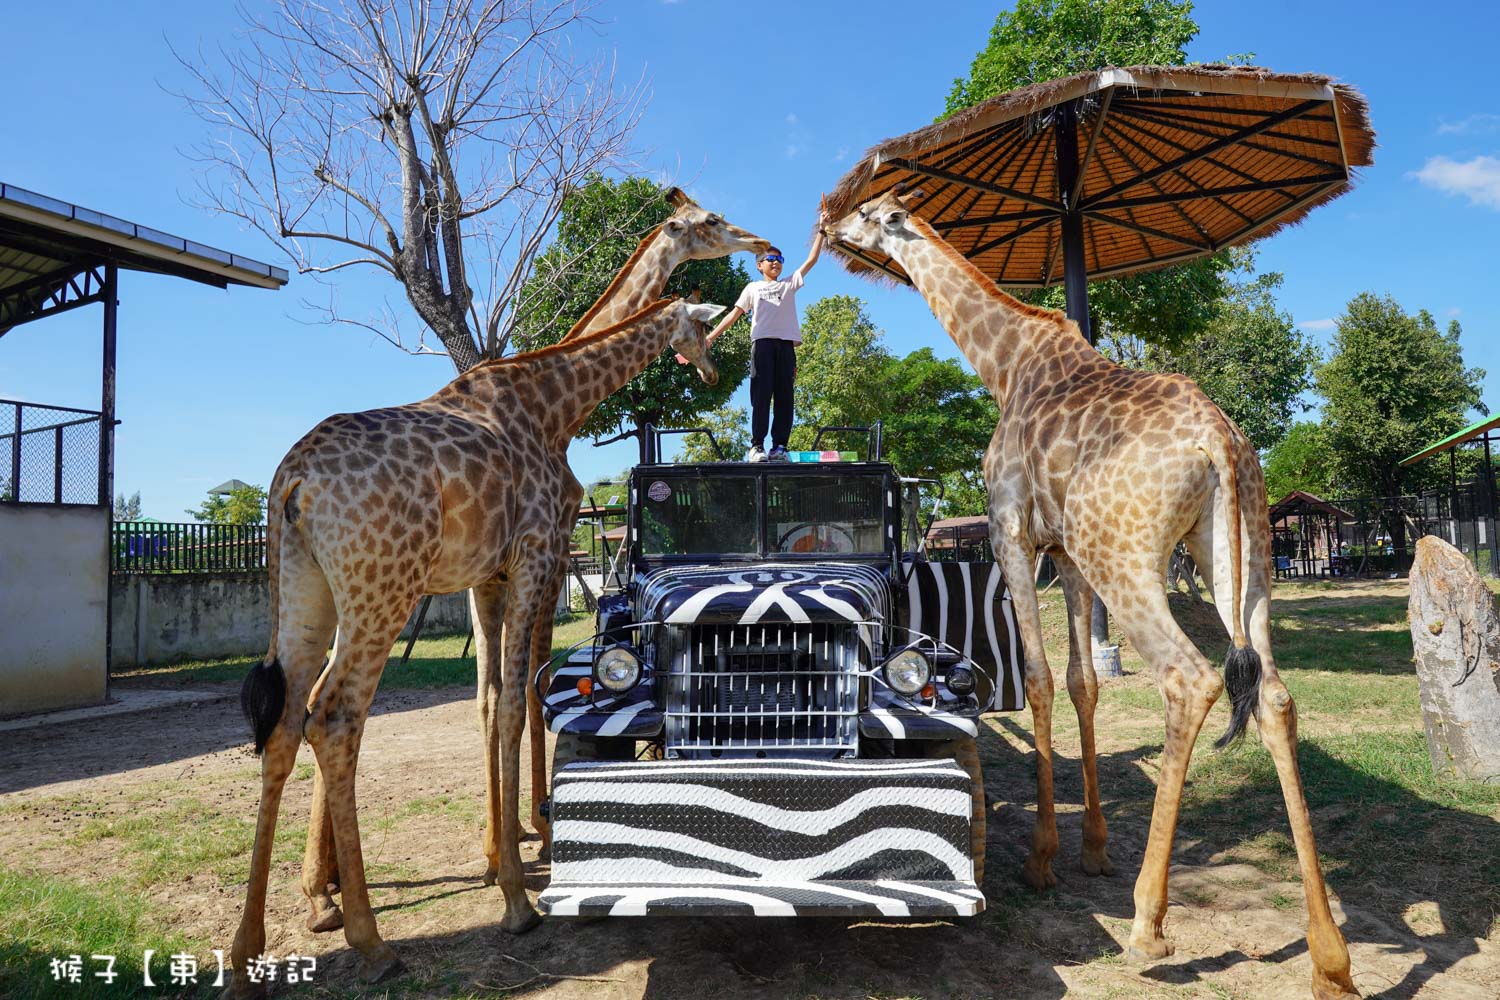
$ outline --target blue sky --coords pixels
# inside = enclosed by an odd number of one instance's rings
[[[1260,246],[1260,267],[1286,273],[1280,304],[1324,346],[1345,303],[1361,290],[1392,294],[1407,308],[1461,320],[1466,361],[1489,370],[1484,401],[1500,408],[1500,348],[1494,262],[1500,258],[1500,124],[1488,84],[1500,19],[1494,4],[1206,2],[1194,12],[1203,30],[1188,51],[1200,61],[1248,51],[1273,70],[1325,72],[1360,88],[1369,100],[1380,147],[1354,191]],[[653,94],[637,135],[644,172],[668,176],[732,220],[779,243],[798,262],[822,192],[871,144],[929,122],[988,35],[1000,3],[943,3],[923,8],[882,1],[761,6],[689,0],[604,3],[607,22],[587,42],[615,52],[623,76],[645,73]],[[421,399],[453,375],[446,358],[410,358],[371,335],[313,324],[301,302],[327,293],[298,276],[281,292],[222,290],[146,275],[123,275],[120,314],[117,487],[142,494],[146,515],[181,521],[213,485],[232,477],[266,485],[286,448],[326,414]],[[166,43],[185,49],[230,44],[237,21],[228,3],[55,1],[11,6],[4,19],[0,91],[10,95],[0,180],[263,260],[286,264],[260,236],[190,205],[197,167],[181,151],[202,137],[201,126],[168,91],[185,85]],[[0,397],[98,408],[99,308],[93,307],[18,328],[0,339]],[[825,261],[811,274],[802,305],[824,294],[859,294],[896,352],[931,345],[942,355],[957,355],[920,297],[911,291],[879,288]],[[632,446],[594,450],[586,442],[573,448],[573,466],[583,480],[628,466]],[[368,279],[350,290],[400,297]]]

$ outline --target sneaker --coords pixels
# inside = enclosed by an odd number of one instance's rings
[[[789,461],[788,449],[784,446],[780,445],[776,445],[772,449],[767,457],[769,461],[780,461],[782,462]]]
[[[756,463],[766,461],[767,456],[760,446],[752,446],[747,452],[744,460],[747,462]]]

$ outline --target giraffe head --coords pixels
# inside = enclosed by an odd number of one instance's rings
[[[827,234],[831,240],[863,250],[873,250],[899,261],[905,246],[925,238],[908,224],[908,204],[922,195],[920,189],[904,192],[894,188],[860,205],[846,217],[828,227]]]
[[[727,308],[719,305],[696,302],[696,291],[691,299],[680,300],[671,307],[669,342],[671,347],[696,367],[702,380],[711,386],[718,382],[717,367],[710,355],[710,349],[706,342],[706,336],[716,318]]]
[[[727,222],[719,215],[703,209],[679,189],[673,188],[667,192],[667,197],[676,210],[661,226],[661,237],[673,245],[682,260],[716,259],[738,251],[761,253],[770,246],[768,241]]]

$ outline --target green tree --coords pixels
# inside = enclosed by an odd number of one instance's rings
[[[1013,10],[999,13],[986,46],[974,59],[967,77],[954,80],[943,117],[1020,86],[1110,66],[1185,64],[1187,44],[1198,34],[1190,0],[1018,0]],[[1118,360],[1128,360],[1118,349],[1131,339],[1180,348],[1205,328],[1214,316],[1213,304],[1222,296],[1229,259],[1223,253],[1133,277],[1089,283],[1090,322],[1100,348]],[[1062,309],[1065,295],[1059,287],[1021,294],[1027,301]]]
[[[569,195],[563,205],[554,242],[536,260],[533,275],[523,288],[512,343],[520,352],[556,344],[599,298],[646,234],[672,214],[664,190],[649,180],[633,176],[617,182],[596,174]],[[613,433],[626,426],[679,426],[695,422],[699,415],[723,405],[749,374],[748,322],[741,321],[716,342],[713,354],[720,376],[716,386],[706,386],[692,366],[677,364],[670,350],[604,402],[580,431],[594,436]],[[704,301],[731,306],[749,279],[745,269],[728,258],[686,262],[675,270],[666,288],[667,295],[687,295],[696,288]]]
[[[887,456],[904,475],[931,478],[972,476],[982,486],[981,461],[999,418],[999,409],[979,378],[954,359],[938,359],[930,348],[922,348],[902,358],[886,361],[877,393],[884,405],[884,430]]]
[[[868,426],[885,414],[880,396],[881,375],[890,357],[882,343],[883,335],[866,312],[866,302],[852,295],[836,295],[818,299],[804,310],[801,326],[802,343],[797,352],[797,376],[794,388],[794,411],[798,419],[789,443],[794,450],[812,448],[819,426]],[[831,446],[847,445],[847,437],[841,435]]]
[[[116,498],[113,510],[113,517],[115,521],[131,521],[138,520],[141,516],[141,495],[138,491],[128,498],[121,491]]]
[[[198,509],[185,511],[196,520],[209,523],[246,525],[265,523],[265,513],[268,494],[265,489],[257,485],[247,485],[235,489],[227,494],[210,495],[201,503]]]
[[[1330,474],[1330,465],[1326,442],[1320,424],[1305,421],[1295,423],[1264,455],[1263,466],[1269,503],[1274,503],[1294,490],[1301,490],[1328,500],[1334,491]]]
[[[1488,413],[1480,399],[1484,370],[1465,367],[1459,342],[1461,330],[1456,320],[1443,333],[1425,309],[1409,315],[1392,297],[1363,292],[1350,301],[1338,323],[1329,361],[1317,370],[1317,389],[1327,401],[1323,413],[1329,467],[1335,487],[1346,494],[1383,497],[1400,495],[1443,483],[1446,468],[1432,461],[1401,467],[1400,459],[1466,426],[1469,409]]]
[[[1147,365],[1155,370],[1179,372],[1193,378],[1203,391],[1231,417],[1259,451],[1272,447],[1288,432],[1297,414],[1311,408],[1302,396],[1313,386],[1313,373],[1320,358],[1316,346],[1295,326],[1289,313],[1279,309],[1273,294],[1284,278],[1278,273],[1253,274],[1253,255],[1244,250],[1232,251],[1236,270],[1245,279],[1230,283],[1227,296],[1214,304],[1214,312],[1204,331],[1182,348],[1147,347]]]
[[[742,407],[724,406],[702,416],[696,423],[708,427],[728,460],[737,460],[743,457],[750,447],[748,412]],[[710,462],[722,460],[707,436],[700,434],[684,436],[680,461],[686,462]]]

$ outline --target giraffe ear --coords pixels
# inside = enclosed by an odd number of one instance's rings
[[[887,228],[894,229],[899,227],[904,224],[909,213],[902,209],[893,209],[885,212],[881,217],[883,225]]]
[[[661,226],[667,235],[673,238],[680,238],[687,230],[686,224],[681,220],[674,216],[667,219]]]

